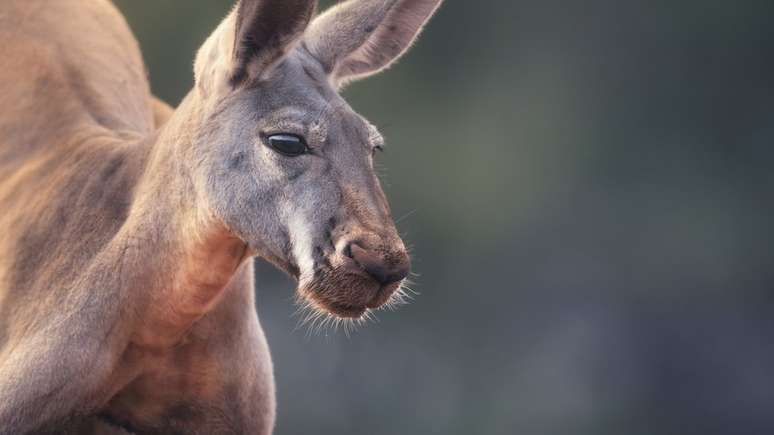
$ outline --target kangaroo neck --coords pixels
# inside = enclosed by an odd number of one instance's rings
[[[129,237],[136,238],[132,243],[141,245],[145,264],[151,278],[143,284],[138,325],[132,339],[137,345],[155,347],[173,346],[181,339],[194,322],[212,310],[223,297],[224,290],[239,267],[249,257],[246,244],[232,233],[224,224],[214,217],[198,189],[202,182],[196,179],[195,162],[191,151],[203,121],[203,109],[196,94],[192,91],[184,100],[150,145],[145,166],[137,186],[133,204],[127,223]]]

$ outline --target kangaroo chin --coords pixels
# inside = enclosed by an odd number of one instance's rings
[[[394,283],[386,285],[381,284],[361,275],[334,269],[329,271],[322,272],[320,277],[298,289],[300,295],[310,301],[314,307],[336,316],[344,318],[361,318],[370,309],[377,309],[385,305],[399,287],[401,283]]]

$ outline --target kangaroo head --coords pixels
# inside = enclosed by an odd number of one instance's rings
[[[193,134],[197,190],[213,214],[256,253],[298,279],[300,295],[317,308],[341,317],[357,317],[388,302],[409,272],[410,260],[392,219],[388,203],[373,168],[374,153],[385,145],[378,131],[347,104],[337,92],[344,83],[384,70],[408,48],[442,0],[352,0],[340,3],[312,21],[317,2],[312,0],[242,0],[200,49],[195,64],[197,108],[201,121]]]

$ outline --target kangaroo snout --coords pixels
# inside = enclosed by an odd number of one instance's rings
[[[403,280],[408,276],[410,269],[410,261],[408,255],[403,247],[396,249],[386,249],[382,247],[370,247],[362,241],[352,241],[345,246],[344,255],[351,259],[354,267],[359,268],[380,284],[386,286]]]
[[[348,234],[358,234],[351,238],[341,238],[335,243],[336,249],[316,271],[313,279],[299,289],[302,295],[312,301],[314,306],[342,318],[360,318],[370,309],[378,309],[393,300],[396,294],[400,295],[400,287],[410,271],[410,259],[401,239],[387,227],[381,235],[371,231],[349,229]]]

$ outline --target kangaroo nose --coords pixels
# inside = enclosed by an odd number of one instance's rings
[[[376,251],[367,249],[355,242],[351,242],[343,252],[375,280],[383,285],[391,284],[402,280],[408,275],[410,268],[410,263],[406,254],[402,253],[394,259],[390,258],[386,259]]]

